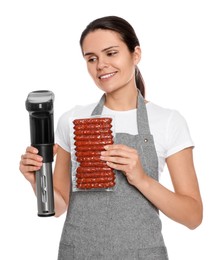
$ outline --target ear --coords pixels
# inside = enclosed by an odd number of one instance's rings
[[[136,65],[140,62],[141,58],[141,50],[140,46],[136,46],[133,54],[134,60],[134,64]]]

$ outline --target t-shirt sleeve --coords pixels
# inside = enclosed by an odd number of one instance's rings
[[[56,130],[55,137],[55,142],[65,150],[65,151],[70,152],[71,148],[70,147],[70,131],[69,118],[68,113],[65,113],[59,118]]]
[[[187,123],[184,117],[178,112],[174,110],[171,115],[170,117],[167,125],[166,138],[167,149],[166,150],[166,158],[186,148],[190,147],[194,147],[194,144],[192,139],[190,133]]]

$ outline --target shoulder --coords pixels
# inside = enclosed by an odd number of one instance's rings
[[[163,107],[151,102],[150,102],[146,104],[148,116],[150,121],[154,123],[159,123],[164,125],[173,124],[180,121],[185,121],[184,117],[180,114],[180,112],[174,109],[167,108]]]
[[[173,109],[165,108],[159,106],[151,103],[147,106],[147,110],[149,118],[149,123],[151,121],[152,131],[156,138],[159,146],[161,146],[162,153],[165,158],[185,148],[189,147],[193,147],[194,145],[188,126],[187,122],[182,114],[178,111]]]
[[[174,109],[166,108],[160,106],[150,102],[151,103],[147,103],[147,111],[150,124],[155,127],[155,131],[158,131],[163,132],[164,135],[168,135],[177,134],[177,132],[185,131],[189,131],[188,128],[187,122],[183,115],[178,111]]]

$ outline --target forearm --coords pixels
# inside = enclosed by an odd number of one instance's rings
[[[155,180],[148,176],[145,177],[136,187],[142,194],[162,212],[167,216],[175,221],[184,225],[191,229],[195,228],[200,224],[202,220],[201,211],[201,205],[198,201],[191,197],[181,194],[175,193],[169,190]]]
[[[66,201],[65,201],[60,193],[55,189],[54,190],[55,209],[55,217],[59,217],[64,213],[65,213],[67,209],[67,205]]]

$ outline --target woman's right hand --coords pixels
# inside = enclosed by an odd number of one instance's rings
[[[31,185],[35,185],[35,172],[41,168],[43,159],[42,157],[38,155],[38,150],[35,148],[31,146],[27,147],[25,154],[24,153],[21,157],[19,169],[23,175],[31,184]]]

